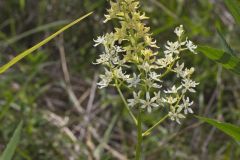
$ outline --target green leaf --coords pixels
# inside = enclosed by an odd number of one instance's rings
[[[228,8],[238,24],[240,25],[240,1],[238,0],[224,0],[225,3]]]
[[[233,50],[227,42],[223,35],[220,31],[221,30],[217,30],[217,32],[219,36],[221,42],[224,47],[224,50],[234,56],[236,56],[236,55]]]
[[[0,158],[0,160],[11,160],[18,144],[20,139],[20,136],[22,128],[23,123],[21,121],[14,133],[11,139],[10,138],[10,142],[8,143],[6,148]]]
[[[216,120],[208,118],[198,116],[194,116],[197,118],[204,122],[205,122],[217,128],[231,137],[237,141],[240,141],[240,127],[234,125],[229,123],[220,122]]]
[[[47,43],[58,35],[60,34],[69,28],[78,23],[85,18],[92,14],[92,12],[89,13],[77,19],[69,24],[65,26],[59,30],[42,41],[29,49],[19,54],[15,57],[9,62],[0,68],[0,74],[4,73],[4,72],[16,63],[28,55],[42,46]]]
[[[226,52],[225,51],[210,47],[206,46],[198,46],[198,51],[201,52],[210,59],[219,63],[225,68],[232,71],[233,72],[240,75],[240,60],[239,58],[235,56],[230,53]]]

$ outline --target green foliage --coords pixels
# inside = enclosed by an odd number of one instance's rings
[[[234,56],[236,55],[233,50],[224,37],[222,33],[218,30],[217,31],[217,32],[219,36],[219,38],[221,42],[224,47],[224,50]]]
[[[207,123],[217,128],[231,137],[237,141],[240,141],[240,127],[234,125],[229,123],[220,122],[213,119],[207,118],[205,117],[195,116],[202,121]]]
[[[8,143],[6,148],[2,154],[0,158],[0,160],[11,160],[13,156],[17,146],[19,142],[22,128],[23,124],[24,123],[20,122],[13,135],[9,143]]]
[[[65,26],[59,30],[42,41],[35,45],[29,49],[19,54],[15,57],[9,62],[0,68],[0,74],[1,74],[7,70],[9,68],[22,59],[36,50],[42,46],[47,43],[54,38],[69,28],[83,20],[85,18],[92,14],[92,12],[89,13],[77,19],[69,24]]]
[[[240,1],[238,0],[224,0],[225,3],[233,16],[238,24],[240,25]]]
[[[221,64],[223,67],[239,75],[240,73],[240,59],[232,54],[219,49],[214,48],[207,46],[198,46],[198,51],[201,52],[210,59]]]
[[[224,51],[219,49],[213,48],[206,46],[199,46],[198,51],[202,52],[205,55],[210,59],[221,64],[223,67],[239,75],[240,73],[240,58],[237,57],[233,50],[224,37],[222,33],[218,30],[217,31],[218,35],[221,42],[224,48]],[[240,127],[234,125],[229,123],[222,123],[213,119],[205,118],[206,117],[195,116],[199,119],[211,125],[216,127],[222,131],[223,132],[235,139],[235,140],[240,141]],[[230,11],[238,24],[240,24],[240,2],[236,0],[226,0],[224,1]]]

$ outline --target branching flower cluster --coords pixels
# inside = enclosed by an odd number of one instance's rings
[[[97,38],[94,46],[102,45],[104,50],[95,63],[104,66],[105,73],[100,76],[99,88],[103,88],[111,86],[128,89],[132,92],[132,96],[126,102],[128,106],[133,107],[140,108],[150,112],[154,109],[162,107],[167,107],[169,111],[168,115],[170,119],[179,123],[180,123],[180,119],[185,118],[184,114],[193,113],[191,107],[193,103],[187,95],[191,92],[195,93],[195,88],[198,84],[190,78],[194,72],[194,68],[187,68],[184,64],[180,62],[180,58],[184,51],[189,51],[196,54],[195,50],[197,47],[193,42],[184,37],[184,30],[182,24],[174,30],[178,40],[174,42],[168,41],[165,47],[164,53],[159,53],[155,51],[159,48],[156,43],[156,40],[153,39],[150,32],[150,29],[142,21],[149,18],[144,15],[146,14],[139,11],[139,2],[135,0],[118,0],[116,1],[111,1],[111,7],[108,11],[105,22],[115,19],[119,22],[119,26],[115,28],[113,32],[104,35]],[[175,75],[174,84],[169,85],[169,82],[165,80],[167,75]]]

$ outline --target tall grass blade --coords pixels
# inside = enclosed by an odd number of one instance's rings
[[[240,127],[237,126],[229,123],[220,122],[216,120],[204,117],[196,116],[195,117],[202,121],[207,123],[217,128],[231,137],[237,141],[239,141],[240,143]]]
[[[4,44],[5,45],[9,45],[14,43],[24,38],[33,34],[35,34],[39,32],[44,31],[48,29],[49,29],[63,25],[64,25],[70,22],[66,20],[60,20],[62,21],[58,21],[43,25],[44,26],[38,26],[38,27],[25,32],[21,34],[6,40],[6,42],[0,41],[0,43]]]
[[[2,154],[0,158],[0,160],[11,160],[14,154],[16,148],[19,142],[20,138],[20,136],[23,124],[21,121],[20,123],[16,129],[11,139],[10,138],[10,142],[8,143],[6,148]]]
[[[224,2],[228,8],[238,24],[240,25],[240,1],[238,0],[224,0]]]
[[[222,64],[223,67],[239,75],[240,75],[240,58],[239,58],[235,56],[230,53],[226,52],[225,51],[210,47],[206,46],[199,46],[197,50],[200,52],[201,52],[210,59],[221,64]]]
[[[62,28],[56,32],[39,43],[27,50],[19,54],[15,57],[9,62],[0,68],[0,74],[2,74],[4,72],[16,63],[28,55],[42,46],[47,43],[58,35],[60,34],[69,28],[78,23],[82,20],[86,18],[87,17],[93,13],[91,12],[79,18],[67,25]]]
[[[219,36],[221,42],[223,46],[225,51],[233,55],[233,56],[237,56],[236,55],[231,47],[228,43],[223,35],[220,31],[221,30],[217,30],[217,32]]]

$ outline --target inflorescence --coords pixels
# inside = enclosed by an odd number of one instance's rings
[[[108,11],[104,23],[114,19],[119,22],[119,27],[114,28],[114,31],[101,36],[94,40],[95,44],[94,47],[101,45],[103,46],[104,50],[95,63],[104,66],[105,73],[100,76],[99,88],[104,88],[110,86],[116,86],[128,89],[132,92],[132,97],[127,100],[129,107],[139,107],[142,109],[146,109],[149,113],[156,108],[167,107],[170,119],[180,124],[180,119],[185,118],[184,114],[193,113],[191,107],[193,103],[187,95],[188,94],[195,91],[195,87],[199,84],[192,80],[191,77],[194,72],[194,67],[186,68],[183,63],[180,62],[180,58],[183,52],[187,50],[195,54],[196,54],[195,50],[197,47],[193,42],[184,37],[184,30],[182,25],[176,28],[174,32],[177,37],[177,41],[173,42],[167,41],[164,52],[163,54],[153,51],[159,48],[156,43],[156,41],[151,36],[150,29],[142,21],[148,19],[145,14],[139,11],[139,2],[135,0],[119,0],[115,1],[110,1],[111,7]],[[166,81],[166,76],[174,74],[177,80],[174,80],[174,84],[169,85],[169,81]]]

